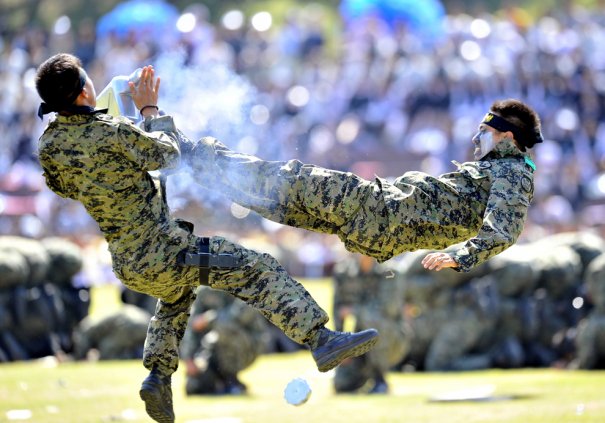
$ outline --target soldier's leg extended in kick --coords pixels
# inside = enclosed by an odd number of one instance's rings
[[[235,202],[256,212],[270,220],[296,227],[332,234],[337,233],[340,227],[351,221],[373,189],[373,184],[351,173],[326,169],[311,165],[307,165],[297,160],[283,161],[265,161],[252,156],[232,151],[214,138],[204,138],[195,143],[191,143],[192,148],[183,150],[182,159],[190,168],[196,180],[217,189]]]
[[[336,171],[302,163],[296,160],[284,162],[262,160],[252,156],[232,151],[213,138],[203,138],[194,144],[181,134],[182,160],[188,167],[194,179],[203,185],[222,193],[233,201],[256,212],[267,219],[290,226],[328,234],[337,234],[349,250],[371,256],[379,260],[386,260],[392,256],[392,251],[382,248],[389,232],[389,222],[381,183],[377,181],[368,181],[352,173]]]

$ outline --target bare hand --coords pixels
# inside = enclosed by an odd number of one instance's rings
[[[459,266],[454,259],[450,255],[446,253],[434,252],[436,253],[430,253],[422,259],[422,264],[425,269],[439,271],[444,268],[455,268]]]
[[[143,67],[140,80],[136,85],[131,82],[129,84],[130,92],[136,107],[140,110],[146,106],[157,106],[155,107],[149,107],[142,111],[143,118],[144,117],[151,115],[157,116],[158,112],[157,105],[159,95],[160,81],[159,76],[156,80],[153,67],[151,65]]]
[[[192,317],[191,322],[192,329],[196,332],[200,332],[205,331],[209,324],[209,320],[208,317],[206,313],[203,313]]]
[[[199,369],[196,365],[193,359],[187,359],[185,360],[186,370],[186,374],[189,376],[194,376],[198,374],[200,370]]]

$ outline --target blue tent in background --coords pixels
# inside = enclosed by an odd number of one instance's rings
[[[173,34],[176,30],[176,22],[180,16],[179,11],[176,7],[162,0],[131,0],[119,4],[112,10],[101,18],[97,25],[97,37],[104,37],[112,33],[116,34],[119,37],[126,37],[129,33],[142,34],[148,34],[162,36]]]
[[[384,21],[393,26],[400,22],[407,25],[411,30],[423,36],[432,38],[440,36],[443,30],[442,26],[445,15],[445,10],[442,4],[439,0],[342,0],[340,7],[340,13],[347,24],[354,24],[358,20],[371,16],[375,16],[380,18]]]

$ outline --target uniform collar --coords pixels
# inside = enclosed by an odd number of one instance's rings
[[[519,157],[523,157],[525,155],[510,141],[504,141],[497,143],[493,150],[486,155],[484,159],[491,159],[507,157],[515,156]]]
[[[522,152],[511,142],[499,142],[491,152],[486,155],[483,159],[479,160],[480,163],[486,161],[502,158],[517,158],[524,161],[534,172],[536,170],[536,166],[531,158],[530,154],[526,152]]]
[[[83,106],[71,105],[60,109],[49,105],[46,103],[41,103],[38,110],[38,115],[41,120],[44,114],[48,114],[53,112],[57,113],[61,112],[65,112],[69,115],[93,115],[99,113],[107,113],[108,109],[100,109],[96,110],[89,106]]]

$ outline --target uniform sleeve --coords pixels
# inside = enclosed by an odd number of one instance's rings
[[[60,196],[64,198],[70,198],[69,193],[64,184],[61,178],[61,174],[55,165],[51,161],[44,152],[40,152],[38,158],[43,171],[43,175],[45,179],[46,185],[55,193]]]
[[[533,189],[526,189],[527,183],[521,183],[521,178],[529,178],[520,174],[518,184],[512,184],[505,180],[493,184],[483,218],[483,223],[477,235],[464,243],[459,249],[453,251],[452,256],[459,266],[454,270],[466,272],[508,248],[516,242],[523,229],[528,209],[532,196]]]
[[[121,122],[118,128],[118,141],[122,146],[127,155],[133,162],[138,164],[142,170],[149,171],[176,167],[180,159],[180,152],[175,133],[167,131],[162,131],[146,132],[136,126],[126,122]]]

